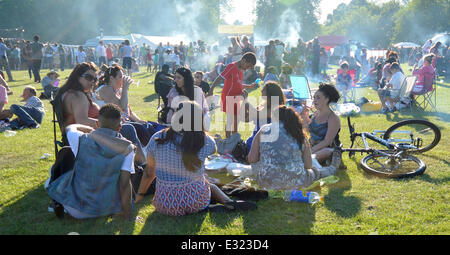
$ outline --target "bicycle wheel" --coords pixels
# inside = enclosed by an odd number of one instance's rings
[[[412,119],[399,122],[390,127],[384,134],[383,139],[388,140],[392,143],[397,144],[408,144],[416,147],[407,151],[411,152],[423,152],[428,151],[435,147],[439,142],[441,138],[441,133],[438,127],[429,121]]]
[[[370,154],[362,159],[360,163],[362,167],[367,173],[376,175],[380,177],[393,178],[403,178],[416,176],[421,174],[425,171],[426,167],[425,163],[420,159],[412,155],[406,155],[398,157],[393,156],[392,154],[388,156],[379,154]]]

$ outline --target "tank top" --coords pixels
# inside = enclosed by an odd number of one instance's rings
[[[311,122],[308,126],[309,132],[311,136],[310,139],[311,146],[313,146],[319,143],[325,139],[326,134],[328,130],[328,121],[331,114],[332,113],[330,113],[325,123],[317,124],[319,123],[315,122],[315,117],[313,118]],[[340,145],[339,138],[339,134],[340,128],[337,133],[333,143],[329,146],[337,145]]]
[[[89,105],[88,113],[88,117],[90,118],[97,119],[98,117],[99,111],[99,107],[95,102],[91,102],[93,103]],[[71,124],[76,124],[76,121],[74,115],[66,112],[63,112],[64,116],[64,122],[66,127]],[[73,91],[69,90],[63,95],[62,99],[63,105],[65,99],[68,94],[69,93],[73,93]]]

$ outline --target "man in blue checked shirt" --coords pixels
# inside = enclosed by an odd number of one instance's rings
[[[7,56],[7,53],[11,51],[10,50],[4,43],[4,42],[3,38],[0,38],[0,70],[4,67],[7,73],[9,81],[14,81],[11,73]]]

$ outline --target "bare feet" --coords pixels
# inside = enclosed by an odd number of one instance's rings
[[[340,147],[335,147],[332,156],[332,160],[331,165],[335,167],[338,169],[341,163],[342,159],[342,152]]]

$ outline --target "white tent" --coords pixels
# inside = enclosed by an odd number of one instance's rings
[[[449,46],[450,44],[450,33],[441,33],[436,35],[431,39],[433,44],[437,42],[438,41],[440,41],[442,45]]]
[[[188,44],[187,39],[181,36],[150,36],[139,34],[132,34],[127,35],[123,36],[103,36],[101,39],[106,44],[121,44],[124,40],[128,39],[133,47],[135,45],[142,46],[143,44],[150,45],[154,49],[161,43],[166,46],[168,41],[172,45],[179,45],[182,40],[185,45]],[[87,40],[84,45],[88,47],[96,47],[99,43],[100,37],[96,37]]]
[[[400,42],[393,45],[393,46],[397,48],[402,48],[400,47],[407,48],[411,48],[420,47],[420,45],[410,42]]]
[[[171,46],[175,45],[179,45],[182,40],[184,45],[188,44],[188,43],[185,38],[184,38],[180,36],[148,36],[142,35],[132,34],[136,40],[135,39],[135,43],[141,46],[144,42],[146,45],[150,45],[154,50],[161,42],[163,46],[167,45],[167,42],[169,42]]]
[[[99,41],[102,40],[106,45],[109,44],[119,44],[123,42],[124,40],[129,39],[128,36],[104,36],[100,39],[100,37],[99,36],[94,38],[89,39],[85,42],[84,46],[89,47],[96,47],[99,43]]]

